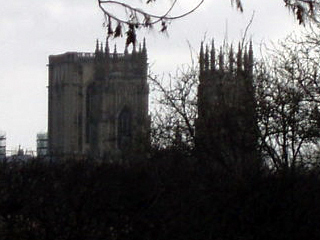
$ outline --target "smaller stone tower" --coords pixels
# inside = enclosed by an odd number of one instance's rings
[[[249,49],[242,49],[240,43],[236,55],[232,46],[228,51],[223,51],[221,47],[216,58],[216,52],[213,41],[210,49],[207,45],[205,49],[201,43],[200,56],[200,83],[198,89],[198,118],[196,124],[196,146],[199,152],[206,158],[210,160],[215,160],[228,169],[247,166],[251,164],[250,162],[256,161],[257,155],[257,127],[255,109],[255,102],[253,82],[253,56],[252,43],[249,44]]]

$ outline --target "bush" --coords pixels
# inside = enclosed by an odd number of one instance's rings
[[[45,162],[38,160],[22,163],[0,163],[0,239],[35,239],[40,240],[75,239],[195,239],[314,239],[320,236],[320,209],[319,205],[320,195],[320,182],[318,176],[311,171],[288,176],[277,173],[264,173],[242,181],[236,180],[231,175],[200,165],[191,157],[168,152],[164,154],[157,154],[147,161],[141,161],[133,164],[99,163],[91,161],[67,161]]]

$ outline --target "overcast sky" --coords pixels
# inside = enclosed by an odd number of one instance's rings
[[[0,46],[1,50],[0,65],[0,130],[7,133],[7,150],[17,149],[20,144],[25,149],[36,149],[36,133],[47,131],[47,70],[48,56],[52,54],[59,54],[69,51],[90,52],[94,51],[96,39],[105,40],[105,30],[102,25],[104,19],[96,0],[0,0]],[[245,29],[254,11],[254,19],[247,36],[253,40],[254,46],[258,52],[260,43],[267,43],[281,39],[291,32],[300,29],[297,22],[284,6],[283,0],[243,0],[244,10],[243,14],[231,7],[230,0],[206,0],[202,7],[195,13],[183,19],[173,22],[168,29],[168,34],[159,34],[157,29],[150,32],[142,32],[138,34],[138,39],[146,38],[149,62],[152,66],[152,72],[159,74],[166,72],[175,71],[176,67],[190,62],[190,50],[188,45],[189,41],[195,54],[199,51],[200,42],[205,39],[209,42],[214,37],[217,47],[226,37],[230,43],[235,43],[242,38]],[[181,4],[177,6],[176,12],[182,12],[196,4],[196,0],[181,0]],[[123,51],[125,39],[118,39],[117,43],[119,52]],[[115,41],[109,43],[112,49]],[[161,6],[157,6],[157,11],[162,10]]]

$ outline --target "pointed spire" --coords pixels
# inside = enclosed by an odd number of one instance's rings
[[[229,72],[232,74],[233,73],[233,69],[234,59],[233,46],[231,45],[229,52]]]
[[[100,43],[98,39],[96,41],[95,57],[96,60],[94,61],[100,61],[102,56],[101,57],[100,47]]]
[[[239,73],[242,69],[242,51],[241,46],[239,41],[238,49],[237,58],[237,70]]]
[[[97,38],[96,42],[96,46],[95,53],[98,53],[99,51],[99,40]]]
[[[139,43],[139,53],[143,52],[142,51],[141,43]]]
[[[105,76],[105,69],[103,59],[103,54],[102,43],[98,42],[100,41],[98,39],[96,43],[95,57],[94,74],[95,79],[98,80],[103,80]]]
[[[117,54],[117,47],[115,43],[114,48],[114,54]]]
[[[214,72],[215,70],[215,53],[214,40],[212,40],[211,52],[210,56],[211,55],[210,63],[211,71]]]
[[[245,72],[248,72],[249,70],[249,61],[247,47],[245,47],[243,59],[243,63]]]
[[[200,53],[199,60],[200,68],[200,72],[201,74],[204,70],[204,55],[203,42],[201,42]]]
[[[100,52],[103,53],[103,43],[101,41],[100,46]]]
[[[129,70],[128,52],[128,46],[126,43],[124,53],[124,57],[122,61],[123,63],[123,71],[124,77],[125,75],[126,77]]]
[[[143,42],[143,46],[142,51],[145,55],[147,53],[146,44],[146,40],[144,37]]]
[[[249,60],[252,60],[252,64],[253,62],[253,51],[252,40],[250,40],[249,47]]]
[[[249,49],[248,63],[249,65],[249,74],[251,74],[252,76],[253,72],[253,64],[254,66],[253,51],[252,40],[250,40]]]
[[[222,71],[223,71],[224,67],[224,57],[222,49],[222,47],[220,47],[219,60],[219,70]]]
[[[105,50],[105,67],[106,73],[109,73],[110,71],[109,72],[110,68],[110,51],[109,46],[108,37],[106,37]]]
[[[115,61],[117,58],[117,47],[115,43],[114,48],[114,50],[113,57]]]
[[[109,56],[110,52],[109,46],[108,37],[106,39],[105,48],[105,52],[106,56]]]
[[[208,46],[206,46],[205,59],[205,71],[208,71],[209,69],[209,50]]]
[[[146,40],[144,37],[143,40],[141,53],[140,62],[140,66],[145,77],[146,75],[147,77],[148,71],[147,73],[148,66],[147,59],[147,55]]]

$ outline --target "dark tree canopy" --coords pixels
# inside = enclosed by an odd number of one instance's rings
[[[164,152],[146,161],[129,166],[125,164],[96,163],[91,161],[60,161],[49,163],[42,160],[24,163],[14,162],[0,162],[0,240],[27,240],[31,239],[44,240],[102,239],[119,240],[162,240],[173,239],[177,240],[260,239],[289,239],[293,240],[310,239],[319,239],[320,217],[319,169],[312,172],[297,174],[293,177],[279,174],[261,174],[245,181],[237,181],[234,177],[215,170],[208,165],[202,167],[193,163],[192,159],[176,153]]]

